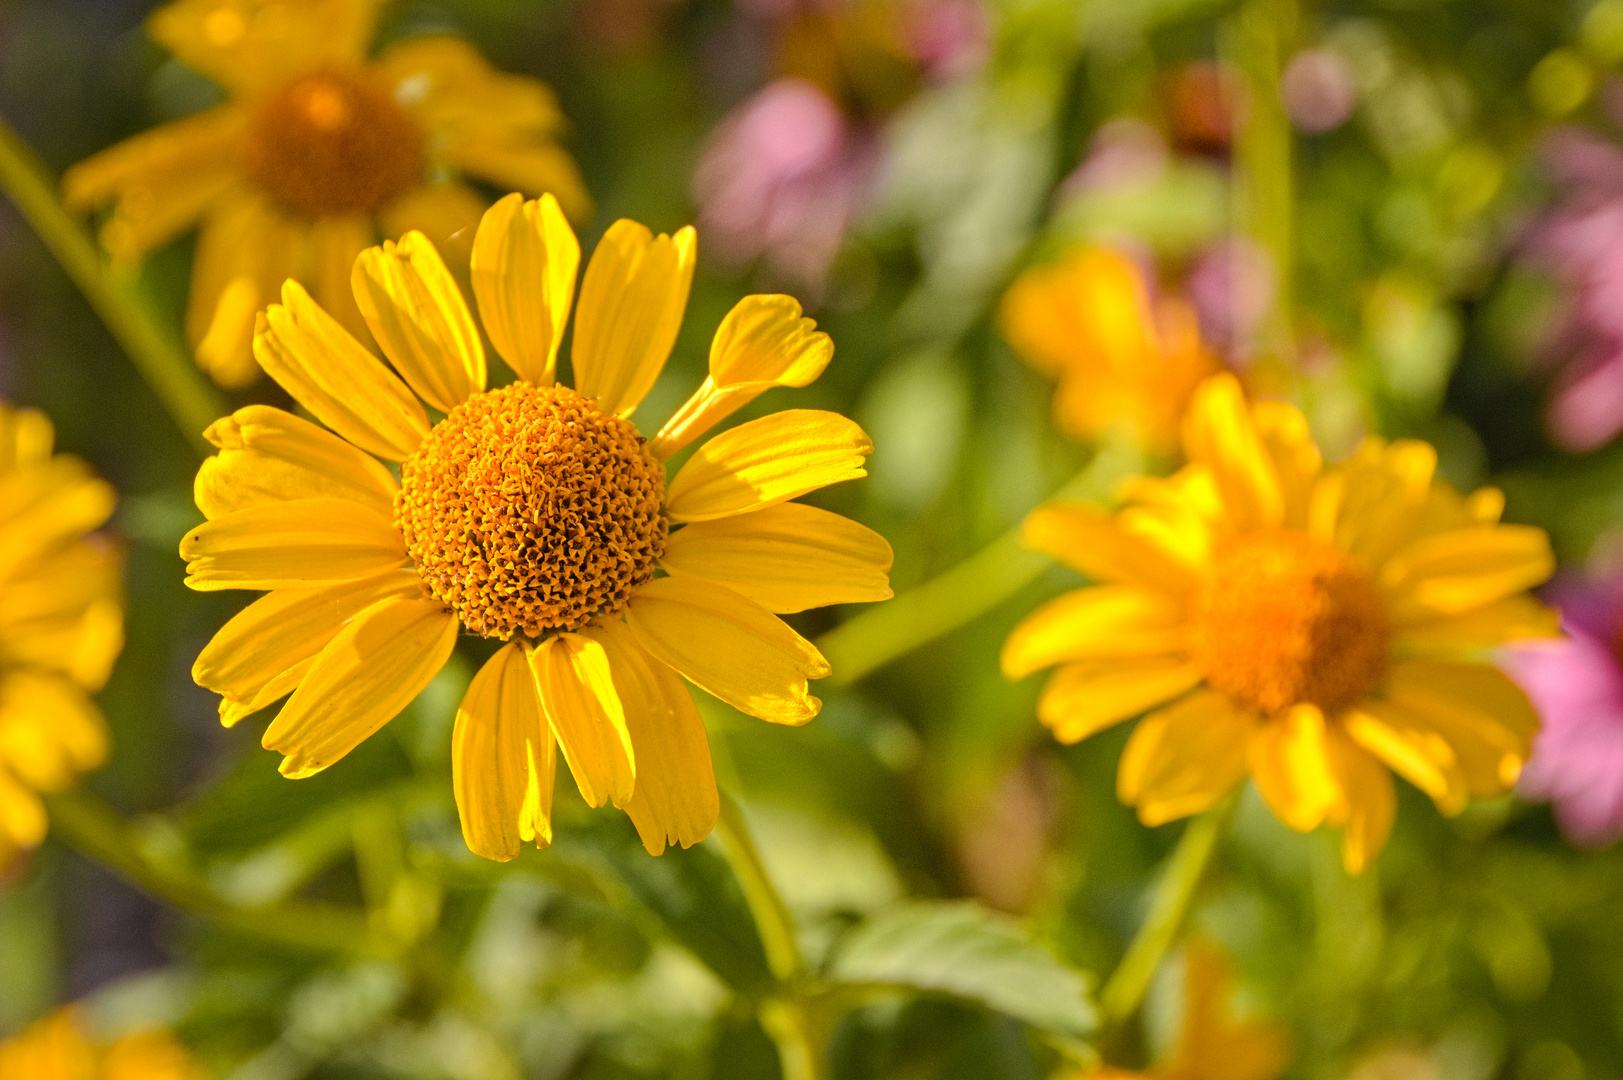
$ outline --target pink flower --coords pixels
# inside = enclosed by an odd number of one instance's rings
[[[1561,609],[1566,639],[1530,642],[1511,648],[1502,663],[1526,692],[1542,718],[1542,727],[1535,739],[1533,753],[1519,781],[1518,792],[1527,799],[1553,802],[1557,821],[1566,837],[1579,844],[1596,847],[1623,837],[1623,661],[1617,650],[1619,631],[1623,629],[1623,574],[1597,582],[1565,582],[1552,588],[1552,598]]]

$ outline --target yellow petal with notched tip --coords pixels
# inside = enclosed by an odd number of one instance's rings
[[[497,351],[521,378],[544,387],[554,382],[557,355],[570,312],[580,255],[579,243],[552,194],[527,202],[517,193],[502,198],[483,215],[474,241],[471,262],[472,283],[483,325]]]
[[[809,721],[819,710],[822,702],[808,694],[807,681],[829,675],[829,665],[817,649],[782,621],[758,605],[724,587],[691,577],[670,577],[653,580],[633,595],[626,618],[637,640],[649,653],[706,691],[746,713],[771,722],[796,725]]]
[[[478,330],[459,289],[433,244],[420,232],[410,232],[400,240],[365,249],[354,262],[350,280],[360,313],[386,356],[420,398],[442,412],[448,412],[486,386],[486,362]]]
[[[392,475],[379,461],[328,431],[281,409],[259,405],[245,407],[211,425],[204,435],[221,452],[205,460],[193,485],[197,506],[209,520],[265,503],[313,498],[349,499],[391,517],[398,486]]]
[[[601,643],[578,633],[559,633],[538,643],[529,655],[544,713],[584,800],[594,808],[608,802],[623,808],[631,798],[638,768],[623,706],[614,685],[607,655]]]
[[[1493,797],[1512,788],[1530,752],[1532,737],[1538,728],[1538,716],[1522,691],[1506,674],[1489,664],[1416,659],[1395,665],[1388,677],[1381,706],[1414,728],[1434,732],[1448,743],[1457,758],[1472,797]]]
[[[318,773],[343,757],[407,706],[443,666],[454,648],[458,629],[456,617],[437,601],[397,597],[381,600],[349,621],[320,652],[298,688],[263,735],[263,746],[286,755],[279,771],[286,777],[301,778]]]
[[[1285,522],[1285,498],[1271,457],[1260,438],[1238,380],[1228,373],[1212,377],[1198,387],[1185,418],[1184,442],[1187,458],[1210,469],[1230,518],[1241,529],[1276,527]]]
[[[1313,489],[1322,470],[1322,457],[1303,414],[1295,407],[1282,402],[1269,401],[1256,403],[1251,410],[1258,438],[1269,458],[1278,481],[1284,507],[1283,524],[1294,529],[1305,529]]]
[[[1045,685],[1037,705],[1037,715],[1060,743],[1075,743],[1106,728],[1166,702],[1198,686],[1203,676],[1197,667],[1175,657],[1128,660],[1119,659],[1068,664],[1055,671]]]
[[[776,613],[791,613],[832,604],[877,601],[893,596],[887,578],[893,559],[892,547],[877,532],[839,515],[803,504],[785,503],[747,514],[691,524],[671,533],[659,565],[674,574],[700,577],[719,583]]]
[[[1341,725],[1351,740],[1433,799],[1442,813],[1451,816],[1464,809],[1469,793],[1466,779],[1453,747],[1440,733],[1430,727],[1412,722],[1408,714],[1379,699],[1363,703],[1340,718]]]
[[[682,228],[675,236],[655,235],[638,223],[623,219],[612,224],[597,246],[584,277],[576,318],[572,351],[576,392],[595,400],[605,413],[629,416],[655,382],[674,343],[685,310],[695,264],[696,242],[693,227]]]
[[[1298,832],[1311,832],[1344,803],[1344,795],[1332,765],[1325,716],[1316,705],[1301,703],[1278,716],[1268,718],[1255,728],[1246,748],[1249,769],[1262,796],[1277,818]]]
[[[402,382],[313,301],[298,282],[290,280],[283,286],[282,305],[273,305],[259,317],[254,336],[254,354],[266,372],[325,425],[361,449],[400,462],[415,452],[430,429],[423,407]]]
[[[78,775],[102,765],[108,751],[108,731],[100,712],[82,688],[59,675],[28,671],[11,671],[0,682],[0,765],[35,790],[45,792],[60,791],[71,785]]]
[[[380,574],[403,564],[407,557],[403,540],[390,518],[358,503],[334,499],[307,499],[259,505],[195,527],[181,540],[180,553],[188,562],[186,585],[198,590],[300,588],[323,582],[346,580]]]
[[[631,799],[625,807],[650,855],[660,855],[669,843],[687,848],[708,837],[719,815],[719,799],[706,732],[698,711],[679,674],[647,654],[626,624],[618,621],[582,631],[604,647],[637,756],[636,786]]]
[[[1122,802],[1136,807],[1141,821],[1151,827],[1206,810],[1242,782],[1246,773],[1246,748],[1258,721],[1220,692],[1203,689],[1140,720],[1125,747],[1118,768],[1117,793]]]
[[[708,375],[704,383],[649,443],[656,456],[664,460],[766,390],[779,386],[804,387],[819,377],[833,356],[833,343],[827,334],[815,330],[815,321],[803,317],[799,302],[786,295],[748,295],[725,317],[712,342]]]
[[[1126,583],[1179,595],[1193,587],[1194,579],[1187,565],[1167,555],[1163,549],[1144,537],[1127,532],[1119,518],[1100,507],[1069,500],[1054,500],[1033,510],[1021,525],[1021,542],[1047,554],[1099,582]]]
[[[1396,814],[1396,797],[1391,775],[1379,762],[1332,726],[1328,740],[1333,768],[1346,800],[1330,823],[1343,828],[1342,854],[1344,869],[1351,875],[1361,874],[1384,847],[1390,835]]]
[[[522,842],[531,841],[544,848],[552,839],[551,813],[555,760],[553,736],[544,719],[534,675],[520,642],[512,642],[500,649],[475,675],[457,711],[452,739],[453,790],[465,841],[470,850],[483,857],[505,862],[517,856]]]
[[[1076,590],[1043,604],[1017,625],[1006,640],[1001,653],[1001,665],[1005,676],[1016,680],[1044,667],[1068,661],[1114,658],[1170,656],[1180,651],[1185,637],[1180,606],[1161,594],[1131,586],[1111,585]]]
[[[744,513],[781,503],[830,484],[865,476],[864,461],[873,448],[871,440],[856,423],[835,413],[816,410],[787,410],[746,423],[713,437],[693,454],[669,485],[666,504],[672,521],[702,521]]]
[[[259,701],[260,708],[293,689],[298,680],[287,683],[286,674],[314,659],[350,620],[379,601],[393,597],[422,597],[422,581],[415,571],[407,569],[316,588],[286,588],[273,591],[253,602],[227,622],[198,655],[191,672],[197,684],[220,695],[234,705],[245,706]],[[282,688],[276,696],[261,701],[263,693],[273,684]],[[234,711],[233,722],[247,713]]]
[[[1466,612],[1524,591],[1547,580],[1556,565],[1546,532],[1535,527],[1507,525],[1479,525],[1438,533],[1415,542],[1392,557],[1380,571],[1380,582],[1391,598],[1395,620],[1415,619],[1430,614],[1450,615]]]
[[[33,564],[67,542],[75,541],[106,521],[115,507],[115,495],[112,487],[93,475],[83,463],[71,457],[59,456],[41,465],[0,475],[0,583]]]

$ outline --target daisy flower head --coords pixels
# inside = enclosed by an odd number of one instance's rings
[[[293,692],[263,737],[289,777],[306,777],[331,765],[400,711],[443,666],[462,632],[504,643],[474,677],[455,719],[452,780],[468,847],[487,858],[512,859],[522,841],[549,843],[555,743],[589,805],[625,808],[650,852],[705,838],[719,806],[705,730],[682,677],[750,715],[795,726],[819,711],[807,683],[831,670],[817,649],[776,616],[824,605],[887,599],[891,548],[877,533],[835,514],[790,500],[826,485],[862,476],[871,442],[856,424],[832,412],[789,409],[735,426],[702,443],[668,482],[665,461],[768,388],[809,385],[831,360],[832,344],[787,296],[746,296],[723,321],[712,343],[709,377],[650,441],[628,419],[658,377],[680,327],[695,262],[694,230],[656,236],[628,219],[610,226],[584,272],[572,337],[573,388],[555,381],[556,358],[574,297],[579,247],[555,200],[507,196],[484,215],[472,251],[472,285],[485,332],[520,380],[487,390],[485,357],[475,320],[432,243],[417,232],[362,253],[353,270],[356,300],[392,371],[290,280],[257,325],[258,361],[321,425],[268,406],[245,407],[208,430],[220,451],[200,468],[194,494],[208,521],[182,540],[192,588],[266,590],[206,646],[193,668],[197,682],[221,695],[221,719],[229,725]]]
[[[103,686],[122,647],[122,571],[117,551],[105,537],[90,535],[104,524],[114,509],[114,490],[74,457],[53,454],[53,429],[42,413],[0,405],[0,596],[0,790],[0,866],[43,839],[48,825],[40,794],[68,789],[80,774],[100,766],[108,751],[107,725],[90,696]]]
[[[537,80],[496,72],[467,41],[441,34],[407,38],[368,58],[382,0],[175,0],[151,14],[147,30],[158,44],[227,91],[221,105],[137,135],[74,166],[64,177],[64,200],[76,209],[113,205],[100,239],[114,260],[132,262],[199,225],[185,329],[201,366],[224,387],[243,386],[261,376],[250,349],[255,316],[290,276],[309,283],[319,302],[355,335],[367,333],[347,284],[354,257],[378,240],[418,229],[439,242],[476,223],[487,202],[460,177],[478,177],[504,190],[553,193],[571,214],[585,214],[590,203],[574,162],[556,142],[565,124],[551,91]]]
[[[1125,253],[1106,247],[1083,245],[1056,264],[1028,268],[1012,284],[1002,300],[998,322],[1004,338],[1031,368],[1058,383],[1052,407],[1056,426],[1068,436],[1095,442],[1112,429],[1123,428],[1145,449],[1168,453],[1176,447],[1179,423],[1195,386],[1219,368],[1215,357],[1202,342],[1194,308],[1173,296],[1153,297],[1142,267]]]
[[[1464,496],[1434,477],[1436,452],[1422,441],[1367,439],[1348,461],[1327,470],[1300,411],[1279,402],[1246,403],[1237,379],[1219,374],[1197,389],[1182,431],[1188,464],[1168,478],[1131,480],[1115,514],[1082,503],[1052,502],[1027,517],[1024,540],[1100,582],[1061,596],[1028,615],[1004,643],[1002,669],[1013,679],[1057,664],[1038,702],[1038,717],[1066,744],[1148,711],[1132,732],[1118,767],[1118,795],[1150,826],[1203,811],[1250,776],[1276,817],[1302,833],[1326,823],[1343,827],[1343,860],[1349,872],[1359,873],[1383,847],[1395,817],[1394,771],[1431,796],[1444,814],[1458,813],[1470,798],[1502,794],[1516,782],[1538,722],[1525,696],[1484,654],[1504,642],[1556,633],[1556,615],[1525,593],[1552,573],[1553,559],[1543,530],[1499,523],[1504,497],[1492,487]]]
[[[0,1078],[7,1080],[148,1080],[203,1080],[203,1075],[184,1045],[168,1032],[157,1028],[132,1031],[103,1046],[92,1040],[86,1030],[79,1008],[67,1006],[46,1017],[9,1039],[0,1040]]]

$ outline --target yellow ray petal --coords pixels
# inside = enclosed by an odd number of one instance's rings
[[[1382,715],[1398,714],[1409,726],[1434,732],[1449,743],[1463,771],[1469,792],[1473,797],[1493,797],[1513,786],[1529,754],[1532,737],[1538,728],[1538,717],[1522,691],[1505,674],[1489,664],[1416,659],[1395,665],[1387,680]]]
[[[1122,802],[1136,807],[1141,822],[1152,827],[1205,810],[1243,781],[1246,769],[1246,749],[1257,720],[1231,702],[1223,693],[1203,689],[1145,717],[1138,723],[1123,752],[1118,769],[1117,792]]]
[[[893,560],[892,548],[878,533],[840,515],[799,503],[784,503],[744,515],[690,524],[670,534],[660,565],[673,574],[689,574],[719,583],[775,613],[791,613],[832,604],[877,601],[892,597],[887,575]]]
[[[606,652],[600,642],[577,633],[559,633],[538,643],[529,656],[546,718],[585,802],[596,808],[609,801],[621,809],[630,801],[637,776],[637,763],[623,705],[617,693]]]
[[[64,545],[3,586],[6,601],[0,605],[0,653],[9,663],[62,673],[90,691],[104,685],[123,643],[123,615],[120,603],[122,561],[118,548],[100,537]]]
[[[526,193],[554,195],[568,214],[578,221],[590,218],[593,203],[574,158],[562,147],[549,141],[532,141],[524,145],[481,137],[469,132],[447,146],[446,157],[460,173],[482,179],[501,190],[515,189]]]
[[[19,670],[8,672],[0,683],[0,766],[37,791],[52,792],[69,788],[79,774],[101,766],[108,752],[108,731],[100,712],[83,689],[62,676]]]
[[[259,317],[254,339],[254,354],[266,372],[328,427],[360,448],[398,462],[414,453],[429,430],[424,409],[404,383],[381,364],[328,314],[320,309],[297,282],[289,280],[282,289],[283,305],[273,305]]]
[[[1129,586],[1111,585],[1079,589],[1056,598],[1037,608],[1012,630],[1001,651],[1001,666],[1006,677],[1019,679],[1037,670],[1060,662],[1109,658],[1169,657],[1180,653],[1185,639],[1181,607],[1161,594]]]
[[[306,260],[307,269],[297,277],[308,284],[312,296],[319,305],[364,346],[372,345],[373,337],[360,309],[352,282],[353,269],[358,258],[378,241],[371,215],[350,215],[321,217],[310,224],[309,249]]]
[[[1515,595],[1456,615],[1448,615],[1401,623],[1396,627],[1395,648],[1399,655],[1445,656],[1486,649],[1517,640],[1557,637],[1561,630],[1559,613],[1529,596]]]
[[[421,232],[409,232],[397,243],[389,241],[363,251],[355,261],[350,280],[362,316],[387,357],[419,397],[441,412],[448,412],[486,385],[486,363],[478,330],[457,285],[434,246]]]
[[[670,577],[653,580],[633,596],[626,619],[642,648],[701,688],[742,711],[768,721],[796,725],[809,721],[819,710],[822,702],[808,694],[807,681],[829,675],[830,667],[816,648],[775,616],[731,590],[696,578]]]
[[[29,848],[35,847],[44,839],[47,829],[47,818],[43,804],[36,795],[17,780],[4,768],[0,766],[0,836],[16,847]]]
[[[54,429],[48,417],[37,409],[14,409],[0,404],[0,471],[10,471],[21,467],[42,464],[49,460],[54,442]]]
[[[1310,499],[1308,519],[1309,533],[1342,549],[1367,568],[1378,568],[1396,551],[1409,542],[1432,500],[1436,453],[1429,444],[1415,440],[1398,440],[1389,444],[1377,438],[1366,438],[1352,457],[1322,477]]]
[[[452,739],[453,788],[465,842],[476,855],[504,862],[516,857],[523,841],[546,847],[552,840],[551,812],[555,766],[554,739],[544,719],[534,674],[519,641],[500,648],[474,677],[458,709]]]
[[[459,626],[454,615],[437,601],[397,597],[380,601],[350,620],[316,657],[303,681],[262,737],[265,748],[285,754],[280,773],[291,778],[308,777],[335,763],[408,705],[444,665],[454,647]]]
[[[865,475],[865,456],[872,452],[872,442],[856,423],[834,413],[815,410],[787,410],[751,421],[717,435],[698,449],[673,479],[666,497],[672,521],[701,521],[744,513],[792,499],[818,488]]]
[[[1554,558],[1546,533],[1538,528],[1509,525],[1482,525],[1451,530],[1418,540],[1390,559],[1381,570],[1380,580],[1391,599],[1395,619],[1403,620],[1438,614],[1449,615],[1466,612],[1524,591],[1547,580],[1554,569]]]
[[[719,816],[719,800],[706,731],[688,690],[673,670],[649,656],[623,621],[583,631],[604,646],[637,756],[637,773],[634,793],[625,807],[649,853],[658,856],[671,843],[687,848],[707,838]]]
[[[223,195],[204,222],[194,250],[192,280],[185,319],[186,340],[195,348],[197,362],[219,384],[232,389],[259,380],[265,373],[254,357],[252,345],[257,312],[277,296],[285,279],[306,276],[309,227],[289,217],[261,196],[239,187]]]
[[[1391,774],[1377,761],[1332,727],[1329,742],[1332,764],[1339,783],[1346,795],[1345,804],[1331,823],[1343,827],[1342,855],[1344,868],[1351,875],[1361,874],[1381,851],[1389,838],[1396,815],[1396,798]]]
[[[1408,714],[1384,701],[1372,700],[1340,717],[1344,731],[1351,740],[1433,799],[1442,813],[1451,816],[1464,809],[1469,793],[1466,780],[1453,747],[1433,728],[1413,723]]]
[[[308,665],[351,619],[380,601],[392,597],[421,598],[424,594],[421,580],[414,570],[405,569],[317,588],[281,588],[258,599],[228,621],[198,655],[191,672],[196,684],[217,693],[233,706],[231,723],[292,691],[299,678],[288,678],[295,668],[300,676]]]
[[[1280,526],[1285,518],[1285,499],[1273,461],[1261,439],[1237,379],[1226,373],[1208,379],[1196,391],[1185,418],[1184,445],[1189,460],[1206,466],[1212,473],[1230,518],[1239,529],[1251,529]]]
[[[1118,518],[1102,508],[1070,500],[1054,500],[1031,511],[1021,526],[1021,539],[1026,545],[1043,552],[1099,582],[1119,582],[1180,595],[1192,588],[1195,580],[1187,564],[1168,555],[1166,550],[1145,536],[1129,533]]]
[[[469,185],[456,181],[442,181],[413,186],[380,210],[378,216],[382,233],[393,238],[412,231],[422,232],[452,267],[466,266],[472,250],[476,230],[487,205],[486,200]]]
[[[1178,659],[1154,658],[1066,664],[1054,672],[1046,683],[1037,706],[1038,718],[1051,729],[1058,742],[1071,744],[1168,701],[1197,686],[1203,678],[1198,668]]]
[[[1258,437],[1271,462],[1279,482],[1284,508],[1283,524],[1291,528],[1306,529],[1308,509],[1314,487],[1322,468],[1322,458],[1305,418],[1299,409],[1282,402],[1267,401],[1254,404],[1252,412]]]
[[[571,352],[577,392],[596,401],[605,412],[625,416],[635,409],[660,373],[679,330],[688,297],[695,262],[696,242],[693,227],[682,228],[674,237],[652,234],[643,226],[623,218],[612,225],[597,246],[583,280]]]
[[[1261,794],[1276,816],[1290,828],[1305,833],[1314,830],[1346,799],[1331,763],[1326,721],[1320,708],[1302,702],[1280,716],[1265,719],[1255,729],[1246,748],[1247,764]]]
[[[377,460],[320,427],[280,409],[258,405],[245,407],[211,425],[204,437],[222,451],[203,462],[193,486],[197,507],[211,520],[250,507],[274,502],[313,498],[345,499],[361,503],[379,514],[392,517],[398,486],[390,472]]]
[[[93,475],[82,462],[67,456],[59,456],[44,464],[0,476],[0,582],[5,582],[21,569],[28,567],[64,543],[75,540],[104,523],[111,514],[116,501],[112,487]]]
[[[721,324],[711,345],[708,376],[703,384],[651,440],[650,449],[663,461],[764,391],[778,386],[804,387],[819,377],[833,356],[833,343],[827,334],[816,331],[814,320],[802,317],[802,308],[794,298],[783,295],[751,295],[738,302]]]
[[[522,379],[544,386],[554,383],[556,359],[570,311],[580,255],[579,243],[551,194],[527,202],[517,193],[505,197],[485,212],[474,241],[471,263],[472,282],[484,327],[497,351]]]
[[[152,39],[184,61],[187,65],[228,89],[243,91],[263,88],[269,83],[333,63],[348,65],[361,60],[371,39],[382,0],[309,0],[296,4],[250,0],[176,0],[155,10],[146,26]]]
[[[259,505],[195,527],[181,540],[180,553],[188,562],[187,585],[198,590],[300,588],[323,582],[340,581],[380,574],[403,564],[407,557],[404,542],[389,518],[359,503],[335,499],[306,499]]]

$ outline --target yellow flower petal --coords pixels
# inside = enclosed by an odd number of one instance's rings
[[[744,513],[787,501],[829,484],[865,476],[864,461],[873,443],[856,423],[834,413],[815,410],[787,410],[751,421],[717,435],[698,449],[670,482],[666,503],[673,522],[702,521]]]
[[[1126,523],[1142,526],[1142,518],[1132,517],[1125,522],[1101,508],[1072,500],[1054,500],[1031,511],[1021,526],[1021,539],[1026,545],[1043,552],[1099,582],[1119,582],[1176,594],[1187,592],[1195,583],[1187,565],[1172,557],[1149,537],[1127,531]]]
[[[623,808],[631,799],[637,771],[635,754],[623,706],[616,690],[606,652],[600,642],[576,633],[559,633],[537,644],[529,656],[546,718],[585,802],[597,808],[607,802]]]
[[[1308,522],[1309,533],[1346,551],[1365,567],[1376,568],[1409,541],[1433,499],[1436,452],[1429,444],[1413,440],[1399,440],[1389,444],[1377,438],[1366,438],[1351,458],[1322,477],[1310,500]]]
[[[1140,820],[1151,827],[1203,811],[1242,782],[1246,771],[1246,749],[1257,721],[1219,692],[1203,689],[1140,720],[1121,755],[1116,789],[1122,802],[1136,806]]]
[[[691,225],[673,236],[654,236],[643,226],[623,218],[612,225],[597,246],[584,277],[576,319],[572,351],[576,391],[597,401],[603,412],[629,416],[657,379],[679,330],[688,297],[695,262],[696,240]]]
[[[306,0],[300,4],[266,3],[262,0],[176,0],[155,10],[146,23],[150,37],[195,70],[223,86],[238,91],[264,87],[267,83],[331,63],[349,65],[361,60],[372,37],[381,0]]]
[[[320,217],[309,226],[309,249],[306,269],[295,277],[307,283],[313,297],[320,306],[363,345],[370,345],[373,339],[352,285],[352,275],[357,259],[377,242],[376,230],[370,215],[351,215]]]
[[[505,197],[485,212],[474,241],[471,263],[472,282],[484,327],[497,351],[522,379],[544,386],[554,383],[556,359],[570,311],[580,256],[579,242],[564,217],[556,199],[549,194],[528,202],[516,193]]]
[[[37,467],[13,471],[0,477],[0,582],[4,582],[20,569],[31,565],[66,542],[75,540],[104,523],[111,514],[116,501],[112,487],[93,475],[83,463],[69,456],[58,456]]]
[[[283,588],[259,598],[228,621],[198,655],[191,672],[196,684],[220,695],[230,707],[227,726],[293,691],[312,661],[350,619],[386,598],[423,596],[423,585],[415,570],[405,569],[316,588]]]
[[[230,389],[261,380],[265,372],[255,360],[252,344],[257,312],[276,298],[285,279],[304,276],[308,226],[288,217],[264,198],[238,188],[223,197],[204,222],[194,250],[192,280],[185,319],[186,339],[195,348],[197,362],[217,383]]]
[[[392,237],[415,231],[423,233],[451,266],[466,265],[473,248],[475,232],[486,209],[486,200],[467,184],[455,180],[421,184],[410,189],[377,212],[382,234]]]
[[[1339,783],[1345,794],[1345,803],[1331,823],[1343,827],[1342,853],[1344,869],[1351,875],[1361,874],[1381,851],[1389,838],[1396,815],[1396,798],[1391,774],[1366,752],[1354,745],[1336,729],[1332,728],[1329,741],[1332,763]]]
[[[802,307],[794,298],[783,295],[750,295],[741,300],[724,319],[711,345],[708,376],[703,384],[651,440],[650,449],[664,460],[766,390],[779,386],[804,387],[819,377],[833,356],[833,343],[827,334],[815,330],[815,321],[802,317]]]
[[[54,440],[54,428],[48,417],[37,409],[15,409],[0,405],[0,471],[8,472],[21,467],[42,464],[50,460]]]
[[[1305,529],[1311,495],[1322,468],[1322,458],[1305,418],[1299,409],[1282,402],[1267,401],[1254,404],[1252,411],[1256,431],[1278,478],[1284,505],[1284,525],[1296,529]]]
[[[626,624],[618,621],[583,631],[604,646],[638,759],[635,789],[625,808],[650,855],[661,855],[668,843],[689,847],[711,834],[719,814],[719,799],[706,732],[699,713],[680,677],[672,669],[655,660],[639,645]]]
[[[552,841],[551,813],[555,767],[554,739],[544,719],[536,679],[520,642],[511,642],[491,657],[474,677],[458,709],[452,737],[452,767],[453,789],[465,842],[471,851],[485,858],[507,862],[518,855],[522,841],[545,847]]]
[[[1245,530],[1283,525],[1286,511],[1284,494],[1272,458],[1262,441],[1237,379],[1226,373],[1209,378],[1196,391],[1185,420],[1184,443],[1188,460],[1209,467],[1234,526]]]
[[[626,619],[641,647],[706,691],[746,713],[771,722],[798,725],[810,720],[819,710],[822,702],[808,694],[807,681],[829,675],[829,665],[816,648],[776,617],[745,598],[721,586],[695,578],[670,577],[653,580],[633,595]]]
[[[222,451],[204,461],[193,486],[197,506],[210,520],[265,503],[314,498],[346,499],[363,504],[378,513],[392,517],[398,486],[391,473],[377,460],[320,427],[280,409],[259,405],[245,407],[211,425],[204,437]]]
[[[1174,657],[1067,664],[1054,672],[1045,685],[1037,706],[1037,715],[1060,743],[1073,744],[1121,721],[1129,719],[1166,702],[1197,686],[1203,678],[1199,669]]]
[[[304,679],[263,736],[263,746],[286,755],[279,771],[285,776],[303,779],[335,763],[405,708],[443,667],[454,647],[459,627],[455,616],[437,601],[398,597],[380,601],[351,619],[319,653]]]
[[[100,712],[82,688],[62,676],[13,669],[0,680],[0,765],[36,791],[51,792],[68,788],[80,774],[102,765],[108,752],[108,731]]]
[[[1401,620],[1439,614],[1460,614],[1526,590],[1545,581],[1554,570],[1554,557],[1543,529],[1510,525],[1479,525],[1436,534],[1413,543],[1389,560],[1381,570],[1380,581],[1392,600],[1394,618]]]
[[[268,374],[329,428],[361,449],[400,462],[416,451],[429,429],[425,412],[410,390],[325,312],[320,309],[297,282],[289,280],[282,289],[283,305],[273,305],[261,315],[254,336],[254,354]]]
[[[442,412],[448,412],[486,386],[486,362],[478,330],[457,285],[432,243],[420,232],[407,233],[397,244],[390,241],[364,250],[354,262],[350,280],[359,310],[386,356],[420,398]]]
[[[47,819],[44,805],[37,796],[13,777],[5,768],[0,767],[0,836],[16,847],[33,848],[43,841],[47,831]]]
[[[96,538],[64,545],[3,586],[6,601],[0,605],[0,653],[10,663],[64,674],[86,689],[97,690],[104,684],[123,643],[123,616],[120,604],[122,559],[113,544]]]
[[[747,514],[691,524],[670,534],[660,565],[673,574],[689,574],[719,583],[775,613],[790,613],[833,604],[878,601],[892,597],[887,576],[894,557],[890,546],[878,533],[840,515],[799,503],[784,503]]]
[[[1179,652],[1184,642],[1183,617],[1177,604],[1160,594],[1130,586],[1110,585],[1074,590],[1042,605],[1017,625],[1006,640],[1001,653],[1001,668],[1007,677],[1015,680],[1054,663],[1109,658],[1136,658],[1168,656]]]
[[[180,553],[188,562],[187,586],[204,591],[238,588],[263,590],[306,587],[316,583],[345,580],[381,574],[404,563],[407,558],[404,542],[389,517],[358,503],[333,498],[262,504],[195,527],[181,540]]]
[[[1395,648],[1400,655],[1447,655],[1492,648],[1512,641],[1560,636],[1560,613],[1528,596],[1516,595],[1455,615],[1440,616],[1419,621],[1409,621],[1396,627]]]
[[[1466,780],[1453,747],[1435,729],[1412,722],[1409,715],[1384,701],[1368,701],[1343,715],[1340,722],[1350,739],[1433,799],[1442,813],[1451,816],[1464,809],[1469,794]]]
[[[1388,677],[1383,709],[1401,716],[1410,726],[1434,732],[1450,744],[1464,774],[1470,794],[1475,797],[1494,797],[1512,788],[1530,752],[1532,737],[1538,728],[1538,716],[1519,687],[1493,665],[1417,659],[1396,665]]]
[[[1331,763],[1325,717],[1316,706],[1304,703],[1295,706],[1282,715],[1264,720],[1251,735],[1246,752],[1248,767],[1265,801],[1281,821],[1300,833],[1314,830],[1346,799]]]

